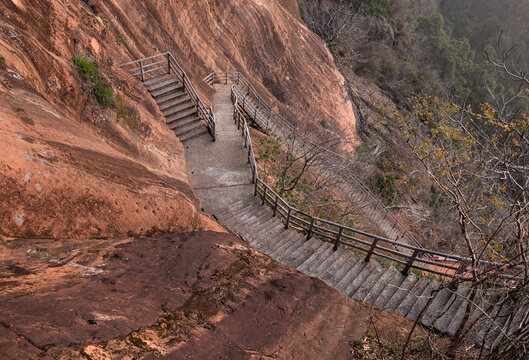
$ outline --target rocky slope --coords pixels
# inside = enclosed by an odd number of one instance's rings
[[[253,250],[239,239],[230,235],[212,232],[197,232],[159,237],[116,241],[68,242],[44,241],[8,241],[0,244],[0,252],[13,251],[12,265],[0,267],[0,280],[9,286],[0,292],[0,350],[3,357],[11,360],[48,359],[82,360],[127,359],[354,359],[351,354],[352,342],[376,328],[381,338],[401,341],[412,323],[396,315],[355,302],[315,279],[288,268]]]
[[[44,1],[8,0],[0,4],[0,135],[4,146],[0,166],[0,184],[5,191],[0,196],[0,235],[21,237],[102,237],[209,228],[208,222],[199,216],[196,207],[198,203],[187,184],[183,147],[163,123],[161,115],[142,85],[118,67],[122,62],[170,50],[182,64],[207,102],[212,90],[199,80],[213,70],[238,70],[255,79],[260,91],[287,113],[312,114],[306,121],[314,127],[322,119],[327,119],[344,133],[354,136],[355,120],[351,105],[343,86],[344,82],[322,41],[307,29],[300,19],[295,1],[242,1],[188,2],[65,0]],[[120,95],[119,108],[102,109],[72,63],[73,55],[81,55],[98,63],[102,79]]]

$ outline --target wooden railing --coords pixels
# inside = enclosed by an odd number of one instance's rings
[[[260,178],[247,121],[241,110],[243,110],[238,88],[234,85],[231,90],[231,98],[234,105],[234,120],[244,139],[244,144],[248,154],[248,161],[252,170],[252,176],[255,187],[254,195],[261,197],[261,203],[269,205],[273,209],[273,214],[281,219],[286,229],[291,228],[303,232],[307,238],[316,237],[324,241],[333,242],[335,250],[340,246],[365,254],[365,262],[370,261],[373,256],[386,259],[402,266],[402,271],[405,275],[412,269],[446,278],[466,280],[475,272],[479,274],[488,274],[490,279],[495,279],[495,285],[513,286],[516,282],[522,279],[523,267],[505,263],[492,262],[481,260],[474,266],[469,258],[414,246],[404,242],[392,240],[329,221],[303,212],[292,206]],[[453,262],[457,267],[448,263]]]
[[[371,191],[354,173],[354,167],[351,161],[335,152],[316,143],[305,134],[299,131],[288,121],[276,111],[267,104],[243,74],[236,72],[216,72],[208,75],[204,80],[208,84],[220,83],[223,84],[236,84],[240,86],[235,90],[239,99],[239,103],[243,109],[253,120],[257,125],[263,129],[271,129],[273,132],[278,133],[285,137],[291,134],[295,134],[297,138],[314,148],[318,148],[318,157],[326,169],[332,170],[347,179],[353,185],[363,193],[366,200],[374,210],[384,214],[382,220],[392,224],[392,230],[400,235],[394,240],[407,243],[418,247],[422,247],[421,243],[417,240],[411,232],[403,225],[386,205],[376,196]],[[239,89],[241,86],[243,90]]]
[[[194,105],[201,120],[204,121],[211,136],[216,139],[215,124],[215,119],[211,107],[206,107],[195,90],[188,76],[169,51],[166,53],[160,54],[120,65],[127,69],[129,73],[140,78],[143,83],[150,78],[169,73],[174,74],[181,83],[184,90],[190,97]]]

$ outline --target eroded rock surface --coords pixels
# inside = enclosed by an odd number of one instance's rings
[[[394,315],[355,302],[317,280],[286,267],[248,248],[246,244],[232,235],[212,232],[196,232],[151,238],[126,239],[119,241],[94,240],[90,242],[51,241],[3,241],[1,248],[4,257],[0,273],[0,347],[8,359],[30,359],[38,357],[49,359],[204,359],[208,358],[229,359],[349,359],[350,342],[360,336],[373,324],[377,324],[382,332],[399,334],[409,326],[408,322]]]

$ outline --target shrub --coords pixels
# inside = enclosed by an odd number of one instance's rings
[[[297,1],[298,7],[298,9],[301,17],[304,21],[306,18],[306,14],[303,2],[299,0]]]
[[[85,81],[93,83],[96,83],[98,79],[98,68],[96,63],[91,61],[83,57],[79,56],[73,56],[72,60],[82,75]]]
[[[98,81],[95,88],[94,93],[96,98],[101,105],[104,108],[112,106],[114,102],[113,94],[113,90],[112,87],[104,85],[101,81]]]
[[[375,191],[380,194],[387,204],[390,205],[395,201],[396,194],[395,185],[395,180],[398,180],[400,178],[399,175],[395,175],[387,173],[377,173],[372,183],[372,186]]]
[[[105,108],[113,105],[114,102],[113,91],[112,87],[105,85],[98,72],[98,67],[96,63],[85,58],[81,56],[73,56],[72,60],[74,64],[78,69],[82,76],[85,81],[93,85],[94,85],[94,94],[98,102]]]
[[[330,128],[329,121],[328,123],[327,119],[322,119],[320,122],[320,124],[323,128],[328,129]]]

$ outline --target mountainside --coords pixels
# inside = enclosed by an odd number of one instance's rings
[[[206,229],[216,226],[198,214],[199,203],[188,186],[183,147],[163,123],[161,114],[141,83],[122,70],[118,64],[170,50],[187,72],[205,101],[209,102],[211,90],[200,80],[211,71],[240,70],[252,78],[273,103],[297,104],[291,107],[281,105],[284,112],[310,114],[313,127],[322,119],[327,119],[344,133],[355,137],[355,120],[351,104],[343,86],[344,82],[323,42],[306,28],[299,17],[296,2],[217,1],[213,3],[139,1],[38,1],[12,0],[0,3],[0,136],[4,145],[1,166],[0,184],[5,191],[1,195],[0,234],[11,237],[100,237],[153,234],[161,232]],[[87,82],[71,60],[74,55],[97,64],[99,84]],[[106,87],[113,88],[112,106],[104,108],[100,103]]]

